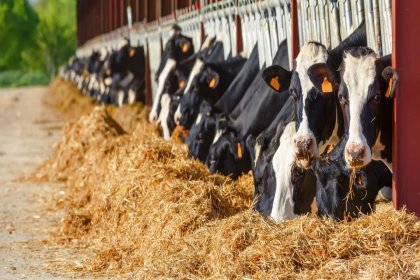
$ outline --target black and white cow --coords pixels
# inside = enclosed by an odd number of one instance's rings
[[[157,122],[159,116],[158,109],[161,104],[161,97],[164,93],[164,89],[167,78],[169,74],[172,70],[177,64],[177,63],[186,59],[194,54],[194,47],[192,41],[192,39],[181,34],[181,28],[175,24],[170,31],[171,35],[165,46],[165,49],[162,55],[162,58],[156,73],[155,78],[158,84],[157,91],[153,99],[153,103],[151,111],[149,115],[149,122]]]
[[[238,158],[241,162],[245,159],[250,159],[250,156],[245,146],[246,139],[250,134],[257,135],[267,127],[276,116],[288,98],[288,94],[275,94],[272,89],[266,86],[260,72],[248,88],[238,104],[228,116],[227,125],[219,125],[214,138],[213,143],[210,149],[206,163],[210,167],[214,161],[218,163],[218,168],[214,170],[226,175],[230,175],[229,171],[236,177],[242,173],[247,172],[251,169],[251,161],[246,164],[240,164],[244,168],[239,169],[234,167],[234,159]],[[285,41],[280,44],[273,61],[278,64],[288,67],[287,41]],[[227,141],[233,141],[229,146],[238,146],[242,151],[242,157],[238,157],[234,154],[229,153],[230,150],[226,150],[226,153],[220,153],[218,146],[224,146]],[[286,88],[290,81],[290,73],[284,80]],[[223,166],[227,162],[231,166]],[[241,173],[235,175],[233,171]]]
[[[359,46],[366,46],[366,28],[364,22],[351,35],[332,51],[328,51],[322,44],[315,42],[310,42],[304,45],[296,59],[296,63],[289,90],[292,95],[297,99],[295,112],[296,116],[296,133],[294,137],[294,155],[298,166],[305,168],[310,168],[316,156],[320,155],[328,145],[336,143],[344,131],[343,124],[343,120],[337,97],[337,93],[339,82],[339,76],[336,70],[341,63],[344,50],[350,47]],[[265,81],[274,89],[279,92],[284,90],[284,84],[281,80],[283,76],[287,76],[288,71],[277,65],[273,65],[265,70],[263,76]]]
[[[348,137],[346,133],[340,141],[327,156],[315,160],[314,172],[316,176],[316,197],[318,212],[319,216],[329,216],[335,219],[342,220],[348,218],[353,218],[357,217],[361,214],[369,214],[374,208],[374,203],[380,189],[385,185],[389,186],[392,182],[392,174],[384,163],[380,161],[371,161],[365,168],[354,171],[349,169],[343,155]]]
[[[240,56],[236,56],[225,61],[217,63],[211,63],[205,62],[201,68],[201,70],[193,80],[191,85],[185,92],[181,98],[180,103],[180,107],[181,117],[178,122],[185,128],[189,129],[198,115],[200,103],[204,100],[212,105],[218,101],[224,94],[232,82],[238,74],[246,62],[246,59]]]
[[[344,157],[349,168],[359,168],[365,166],[373,159],[382,160],[391,170],[392,158],[392,135],[393,99],[395,89],[398,82],[398,76],[396,71],[390,67],[390,57],[381,58],[372,50],[368,48],[353,48],[345,51],[343,62],[341,69],[341,82],[339,92],[339,98],[345,117],[349,124],[347,128],[349,136],[344,153]]]

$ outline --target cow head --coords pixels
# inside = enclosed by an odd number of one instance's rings
[[[382,129],[383,121],[385,114],[384,110],[393,102],[393,96],[398,80],[398,76],[395,70],[390,67],[385,67],[381,62],[377,54],[368,48],[354,48],[345,52],[342,65],[340,70],[341,74],[341,82],[338,95],[339,99],[347,125],[346,130],[348,130],[349,136],[344,153],[345,160],[349,168],[359,168],[367,165],[372,159],[372,148],[377,141]],[[387,114],[392,114],[392,112],[387,112]]]
[[[203,162],[207,159],[208,152],[214,138],[215,134],[216,125],[216,121],[212,106],[205,101],[201,103],[199,113],[195,121],[190,130],[188,138],[186,139],[188,144],[189,154],[193,157]]]
[[[175,67],[177,63],[189,57],[194,54],[194,48],[192,43],[192,39],[181,34],[181,29],[176,25],[174,25],[171,31],[171,36],[165,45],[165,49],[163,53],[161,61],[155,76],[155,81],[156,79],[158,85],[157,90],[155,97],[153,101],[152,109],[149,115],[149,120],[152,122],[156,122],[159,114],[158,109],[160,102],[160,98],[164,92],[165,84],[168,77],[171,72]]]
[[[294,137],[294,153],[296,160],[298,166],[306,169],[311,167],[316,156],[320,154],[325,148],[329,140],[333,136],[337,121],[337,108],[335,91],[338,87],[337,79],[333,68],[327,63],[328,57],[328,53],[325,47],[319,43],[311,42],[303,46],[296,60],[296,67],[293,73],[290,84],[289,89],[290,94],[296,99],[295,105],[296,133]],[[286,85],[288,71],[279,66],[271,66],[266,69],[263,74],[264,79],[268,85],[278,92],[282,91]]]

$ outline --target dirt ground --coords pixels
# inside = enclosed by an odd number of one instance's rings
[[[73,254],[76,252],[63,252],[63,248],[54,248],[46,245],[49,233],[53,231],[59,224],[65,213],[45,209],[45,202],[49,200],[55,200],[59,202],[65,194],[63,187],[58,185],[21,183],[19,179],[33,171],[38,164],[47,158],[52,151],[52,146],[62,134],[62,123],[47,106],[43,104],[43,95],[47,93],[47,87],[32,87],[7,90],[0,90],[0,279],[63,279],[62,276],[52,274],[46,267],[57,260],[58,256]],[[77,262],[77,256],[73,259]]]

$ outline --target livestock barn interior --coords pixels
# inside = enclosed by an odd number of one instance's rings
[[[417,120],[420,98],[414,89],[420,41],[419,30],[413,30],[420,7],[419,1],[375,0],[242,0],[231,1],[157,0],[77,0],[77,51],[50,86],[47,104],[67,122],[61,139],[54,145],[52,155],[24,180],[45,184],[57,184],[61,194],[47,202],[50,211],[64,211],[60,224],[44,242],[48,252],[55,251],[55,256],[44,267],[52,276],[66,278],[191,279],[420,279],[420,173]]]

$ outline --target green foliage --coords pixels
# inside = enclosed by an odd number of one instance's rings
[[[0,86],[11,85],[25,85],[29,83],[45,83],[46,77],[52,78],[57,74],[59,66],[65,64],[70,56],[75,53],[76,41],[76,0],[39,0],[35,10],[28,4],[28,0],[0,0]]]
[[[25,50],[31,48],[34,44],[36,28],[38,23],[38,18],[36,13],[26,0],[0,0],[0,70],[13,69],[18,69],[22,66],[21,53]]]
[[[0,87],[15,87],[33,85],[47,85],[49,82],[49,77],[44,73],[40,71],[25,72],[18,70],[9,70],[0,72]]]

